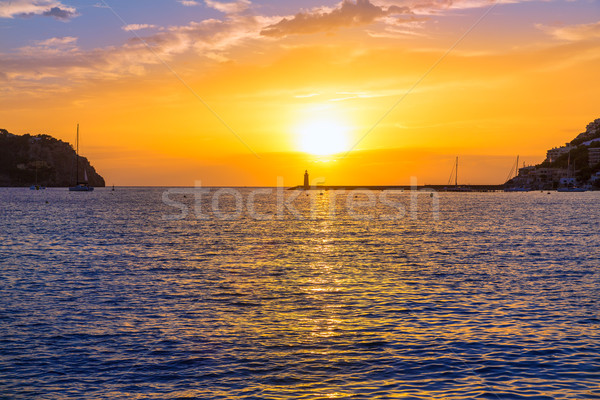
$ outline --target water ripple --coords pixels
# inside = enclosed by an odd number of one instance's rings
[[[257,221],[246,217],[232,221],[201,220],[165,221],[161,216],[173,211],[161,202],[162,189],[99,190],[82,196],[57,189],[36,192],[20,189],[0,189],[0,304],[0,397],[52,399],[165,399],[287,399],[342,398],[365,399],[600,399],[599,280],[600,249],[598,193],[575,194],[571,197],[536,194],[474,193],[440,194],[440,221],[431,220],[429,204],[421,204],[417,221],[409,217],[396,221],[356,221],[339,209],[334,219],[321,210],[316,220]],[[264,196],[264,209],[271,209],[277,199]],[[329,193],[319,200],[328,208]],[[300,210],[309,201],[301,197]]]

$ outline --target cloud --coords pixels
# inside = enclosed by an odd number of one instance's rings
[[[46,46],[58,46],[73,45],[77,41],[77,37],[67,36],[65,37],[55,37],[39,41],[35,41],[37,45]]]
[[[282,37],[293,34],[307,34],[319,32],[330,31],[344,27],[352,27],[372,24],[376,22],[381,22],[387,26],[398,26],[403,25],[403,29],[386,29],[377,31],[369,35],[380,37],[396,37],[421,34],[412,27],[420,28],[425,16],[440,15],[451,10],[459,10],[489,7],[496,4],[510,4],[533,1],[537,0],[355,0],[342,0],[335,8],[320,7],[283,18],[276,23],[265,27],[260,33],[265,36]]]
[[[240,13],[247,10],[251,6],[251,2],[248,0],[237,0],[228,2],[224,2],[215,0],[203,0],[207,7],[217,10],[226,14],[231,14]],[[195,0],[176,0],[181,4],[185,6],[196,6],[200,5],[200,2]]]
[[[165,62],[169,63],[175,55],[193,53],[207,61],[228,61],[230,48],[254,40],[264,40],[259,33],[262,26],[275,22],[274,19],[244,15],[228,15],[224,20],[210,19],[199,22],[192,22],[186,25],[163,28],[155,33],[147,36],[137,36],[118,46],[109,46],[88,50],[78,49],[76,37],[57,37],[36,41],[11,53],[0,53],[2,61],[2,71],[11,83],[10,87],[0,87],[0,93],[23,91],[36,96],[49,91],[62,90],[70,84],[74,84],[92,79],[115,79],[146,73],[147,68]]]
[[[217,10],[224,13],[229,14],[239,13],[245,11],[250,7],[251,3],[249,0],[239,0],[231,2],[223,2],[212,0],[205,0],[206,5],[209,7]]]
[[[126,31],[135,31],[139,30],[156,28],[156,26],[151,24],[129,24],[122,27],[122,29]]]
[[[62,9],[58,7],[52,7],[51,9],[42,13],[43,16],[50,16],[56,18],[54,19],[63,20],[68,20],[75,16],[75,13],[71,11],[66,9]]]
[[[252,5],[249,0],[223,2],[214,0],[204,0],[206,5],[225,13],[222,19],[208,19],[179,26],[158,27],[148,24],[131,24],[122,28],[129,31],[156,28],[155,31],[141,33],[124,43],[86,50],[80,49],[77,44],[77,38],[70,36],[49,38],[33,42],[10,53],[0,53],[2,71],[11,83],[11,88],[0,87],[0,91],[9,90],[16,92],[22,87],[33,93],[35,88],[42,90],[54,90],[91,79],[114,79],[146,73],[147,69],[164,62],[170,63],[175,56],[181,54],[191,54],[200,58],[198,65],[215,60],[219,62],[230,60],[233,49],[243,44],[261,51],[261,46],[266,43],[268,37],[282,37],[290,34],[323,31],[345,26],[355,26],[377,22],[387,27],[397,26],[397,30],[384,31],[389,35],[407,35],[411,29],[424,31],[417,25],[423,23],[423,16],[414,15],[410,8],[389,4],[384,6],[372,3],[373,0],[344,0],[335,7],[315,9],[289,17],[251,15],[249,9]],[[17,16],[26,12],[41,15],[46,11],[50,12],[55,5],[62,4],[55,0],[16,0],[9,3],[0,1],[2,16],[7,17]]]
[[[275,24],[270,25],[264,28],[260,33],[265,36],[280,37],[292,34],[306,34],[333,30],[342,27],[347,27],[364,25],[369,24],[380,18],[390,15],[410,13],[410,9],[406,7],[402,7],[391,5],[387,9],[373,4],[368,0],[356,0],[356,4],[350,0],[343,0],[338,7],[331,10],[322,8],[315,9],[309,12],[302,12],[289,19],[284,18]]]
[[[600,21],[594,23],[574,25],[564,26],[550,26],[539,24],[536,25],[537,28],[560,40],[571,41],[580,41],[596,39],[600,38]]]
[[[377,2],[383,6],[399,6],[406,7],[416,14],[438,14],[442,11],[447,10],[458,10],[479,8],[488,7],[495,4],[511,4],[534,1],[537,0],[380,0]]]
[[[43,40],[34,41],[32,45],[21,47],[19,51],[21,55],[25,55],[46,56],[44,57],[59,55],[72,54],[78,51],[77,43],[77,38],[72,36],[67,36],[65,37],[54,37]]]
[[[16,0],[12,1],[0,1],[0,18],[31,17],[38,15],[52,17],[58,20],[65,21],[77,16],[76,9],[72,7],[63,5],[60,1],[52,0]]]

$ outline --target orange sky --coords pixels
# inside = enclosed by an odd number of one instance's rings
[[[548,148],[564,144],[600,115],[600,16],[598,5],[590,2],[518,2],[490,7],[490,2],[458,2],[427,7],[415,1],[327,2],[302,11],[291,3],[277,13],[266,13],[259,2],[207,3],[182,9],[190,15],[176,25],[170,13],[162,27],[158,15],[152,28],[120,31],[125,37],[106,35],[103,43],[91,43],[83,27],[70,26],[91,12],[83,8],[70,20],[50,21],[25,44],[2,40],[0,126],[14,133],[46,133],[74,143],[76,123],[81,125],[81,151],[110,185],[192,185],[199,179],[206,185],[275,185],[280,175],[288,185],[300,184],[304,169],[332,184],[407,184],[412,175],[421,183],[446,184],[456,155],[461,157],[460,183],[503,183],[518,153],[527,164],[542,161]],[[303,149],[301,136],[308,125],[341,153],[317,157],[319,148]],[[5,16],[0,27],[16,32],[35,18],[19,19],[16,14]],[[140,24],[146,21],[116,20],[119,10],[113,9],[111,29],[118,29],[123,22]],[[338,125],[344,140],[327,137]],[[55,29],[68,30],[68,34],[55,36]]]

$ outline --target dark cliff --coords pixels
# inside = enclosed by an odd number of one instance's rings
[[[27,134],[21,136],[11,134],[4,129],[0,129],[0,186],[30,186],[36,182],[36,174],[38,184],[50,187],[65,187],[74,185],[76,181],[76,153],[71,144],[47,135],[38,135],[34,136]],[[85,170],[90,186],[105,187],[105,181],[85,157],[79,156],[79,178],[82,182]]]

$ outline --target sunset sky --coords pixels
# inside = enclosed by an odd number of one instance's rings
[[[407,184],[413,175],[426,184],[447,184],[455,157],[460,156],[460,183],[503,183],[517,155],[528,164],[542,161],[547,149],[564,144],[600,115],[600,2],[589,0],[508,1],[460,0],[383,0],[331,1],[241,0],[230,2],[211,0],[97,0],[85,1],[17,0],[0,2],[0,127],[14,133],[46,133],[74,144],[77,122],[81,130],[81,155],[87,156],[109,185],[193,185],[198,179],[205,185],[275,185],[280,175],[287,186],[300,184],[305,169],[328,184]]]

